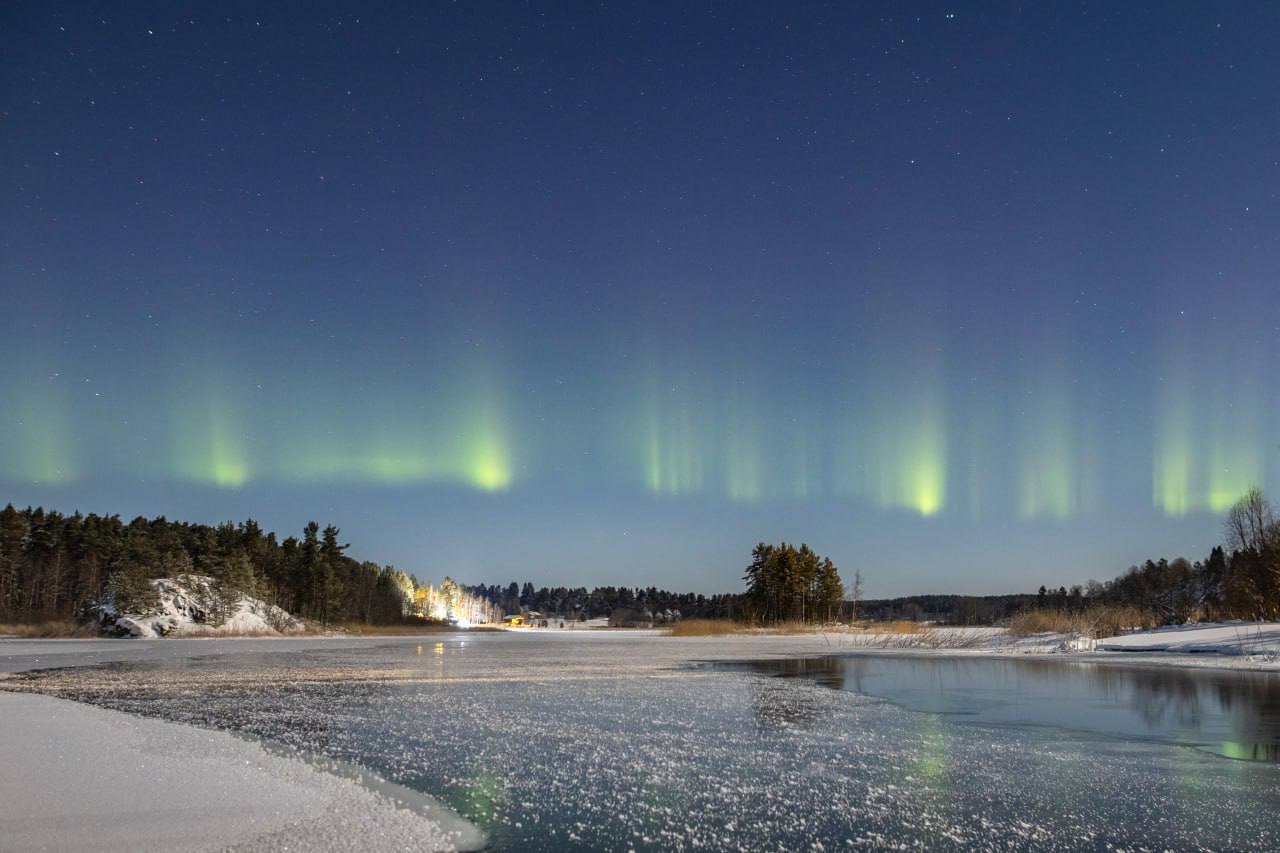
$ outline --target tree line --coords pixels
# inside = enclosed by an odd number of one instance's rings
[[[589,590],[585,587],[536,587],[530,582],[513,582],[504,585],[480,585],[462,587],[467,593],[488,599],[508,615],[531,611],[560,616],[570,620],[580,620],[621,615],[618,620],[629,622],[659,622],[682,618],[735,618],[743,612],[742,596],[733,594],[714,594],[678,593],[653,587],[641,588],[601,586]]]
[[[1050,590],[1042,586],[1036,598],[1036,607],[1076,611],[1100,604],[1142,608],[1153,611],[1157,620],[1165,624],[1228,619],[1273,620],[1280,618],[1280,518],[1262,490],[1251,488],[1229,511],[1224,524],[1225,544],[1213,547],[1205,560],[1192,562],[1184,558],[1148,560],[1132,567],[1113,580]]]
[[[252,520],[215,526],[140,517],[126,523],[119,517],[7,507],[0,511],[0,624],[82,619],[93,605],[111,597],[121,610],[136,612],[154,604],[153,579],[193,574],[208,576],[225,596],[248,594],[320,624],[399,622],[413,613],[418,581],[395,567],[349,558],[337,527],[309,523],[298,537],[279,539]],[[861,615],[874,619],[907,619],[970,624],[997,624],[1028,608],[1082,610],[1099,604],[1149,608],[1163,623],[1208,619],[1280,620],[1280,519],[1264,494],[1255,488],[1227,513],[1224,545],[1214,547],[1206,559],[1192,563],[1184,558],[1148,560],[1110,581],[1040,589],[1037,595],[975,596],[923,595],[861,603]],[[860,572],[847,591],[833,562],[804,545],[783,544],[757,544],[744,576],[745,593],[712,595],[673,592],[652,587],[535,587],[531,582],[459,587],[487,613],[537,611],[566,619],[615,618],[622,624],[671,621],[683,618],[721,618],[766,623],[789,620],[820,621],[854,618],[861,591]]]
[[[1037,596],[1033,594],[1015,594],[979,596],[950,594],[924,594],[885,599],[865,600],[858,607],[861,618],[873,621],[908,621],[970,626],[1002,624],[1018,613],[1036,605]]]
[[[253,521],[208,525],[140,517],[126,522],[117,515],[65,514],[39,507],[18,509],[10,504],[0,510],[0,624],[82,620],[97,603],[110,599],[121,612],[143,612],[157,602],[152,580],[193,574],[210,577],[223,599],[249,594],[301,617],[325,625],[347,623],[387,624],[405,621],[421,604],[419,591],[433,592],[414,577],[393,567],[351,558],[336,526],[310,522],[299,536],[278,537]],[[663,621],[692,617],[735,618],[742,612],[742,596],[681,593],[650,587],[535,587],[531,582],[473,586],[457,585],[447,578],[440,589],[459,600],[446,610],[512,614],[531,610],[578,620],[624,614],[628,623]]]
[[[228,599],[247,594],[324,625],[347,622],[384,623],[403,620],[412,608],[415,580],[393,567],[349,558],[337,527],[309,523],[298,537],[279,539],[252,520],[214,526],[139,517],[125,523],[119,516],[64,514],[39,508],[17,509],[8,504],[0,513],[0,622],[27,623],[83,619],[94,604],[110,598],[121,611],[140,612],[156,604],[152,579],[197,575],[211,577],[215,590]]]

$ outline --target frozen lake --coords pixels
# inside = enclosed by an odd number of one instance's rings
[[[448,635],[276,652],[154,657],[17,676],[28,688],[129,712],[222,729],[367,768],[389,780],[438,798],[489,833],[492,849],[824,849],[891,846],[980,849],[1275,849],[1280,846],[1280,675],[1033,660],[882,655],[778,655],[808,643],[781,638],[690,639],[549,633]]]

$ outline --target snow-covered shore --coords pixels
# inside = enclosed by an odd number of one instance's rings
[[[1221,655],[1254,658],[1261,662],[1280,663],[1280,623],[1261,623],[1229,622],[1168,627],[1098,640],[1098,650],[1106,652],[1159,652],[1175,654]]]
[[[832,633],[830,643],[840,651],[908,653],[930,655],[986,656],[1037,656],[1063,660],[1201,668],[1280,670],[1280,623],[1234,622],[1168,627],[1094,640],[1055,632],[1015,638],[1004,629],[940,627],[921,634]]]
[[[352,780],[325,772],[299,759],[272,754],[259,745],[224,733],[169,723],[39,695],[0,693],[0,718],[5,722],[0,744],[0,845],[6,850],[292,850],[448,850],[478,846],[474,830],[454,827],[460,834],[451,834],[438,822]]]
[[[1095,640],[1054,633],[1017,638],[1000,628],[937,627],[920,634],[888,634],[841,629],[802,634],[776,634],[753,632],[704,637],[667,637],[662,629],[617,629],[589,630],[515,629],[502,635],[521,635],[530,638],[575,637],[585,641],[691,643],[690,648],[714,649],[715,657],[759,657],[845,653],[915,654],[933,656],[1039,656],[1060,660],[1205,668],[1280,670],[1280,623],[1237,622],[1169,627]],[[323,649],[364,648],[414,640],[412,635],[361,637],[317,634],[313,635],[238,637],[205,636],[156,639],[0,639],[0,673],[131,661],[168,660],[234,654],[291,653]],[[433,642],[442,639],[439,633],[422,635]]]

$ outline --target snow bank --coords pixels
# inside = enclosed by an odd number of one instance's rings
[[[1201,654],[1205,653],[1238,656],[1261,656],[1275,659],[1280,657],[1280,623],[1228,622],[1167,627],[1099,640],[1097,648],[1104,651],[1133,652],[1165,652],[1187,654]]]
[[[110,599],[94,609],[102,632],[110,636],[150,638],[164,636],[235,635],[257,634],[268,635],[295,633],[303,629],[302,623],[282,609],[253,597],[241,595],[229,600],[218,591],[212,579],[205,576],[190,575],[177,578],[166,578],[149,581],[159,596],[157,606],[143,613],[118,613]]]

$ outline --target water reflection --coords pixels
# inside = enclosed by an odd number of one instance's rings
[[[826,687],[881,698],[923,713],[954,715],[991,725],[1045,725],[1109,736],[1158,740],[1198,747],[1229,758],[1280,763],[1280,674],[1159,668],[1037,660],[937,658],[852,655],[706,663],[714,669],[742,671],[779,678],[804,678]],[[761,726],[809,725],[820,711],[820,703],[803,700],[804,691],[789,691],[765,678],[752,688],[752,710]]]

